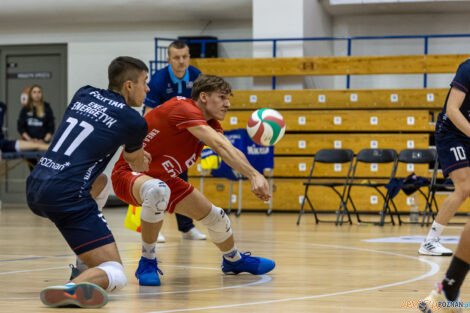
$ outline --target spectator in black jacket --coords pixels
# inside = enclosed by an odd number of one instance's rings
[[[33,141],[46,143],[50,143],[55,128],[53,112],[49,104],[43,100],[43,93],[42,88],[38,85],[34,85],[29,89],[27,104],[20,112],[18,120],[18,130],[21,136],[21,138],[27,141]],[[37,162],[37,160],[27,160],[32,164],[29,169],[32,169]]]

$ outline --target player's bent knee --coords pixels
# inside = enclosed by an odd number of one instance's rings
[[[222,209],[213,205],[212,206],[210,213],[204,218],[199,221],[204,224],[208,229],[209,234],[211,238],[214,243],[221,243],[228,239],[232,234],[230,219],[228,217],[225,213],[223,209]]]
[[[144,221],[151,223],[156,223],[162,221],[164,216],[164,211],[166,210],[170,197],[171,193],[170,189],[166,183],[158,179],[151,179],[142,184],[140,191],[140,196],[143,201],[142,205],[141,218]]]
[[[120,263],[113,261],[109,261],[101,264],[96,267],[104,271],[107,275],[109,283],[108,287],[107,287],[106,291],[111,292],[117,291],[125,287],[127,283],[127,279],[125,275],[123,267]]]

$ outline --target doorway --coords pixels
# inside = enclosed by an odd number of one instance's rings
[[[42,45],[0,46],[0,64],[5,65],[0,67],[0,101],[7,103],[7,111],[4,122],[5,130],[4,134],[7,139],[19,139],[20,135],[17,130],[17,120],[23,105],[21,99],[22,92],[28,87],[35,84],[39,85],[43,88],[44,100],[50,104],[54,113],[56,126],[61,120],[67,106],[67,47],[65,43],[58,45]],[[25,182],[30,170],[25,163],[6,174],[4,178],[0,178],[0,197],[4,202],[25,203]]]

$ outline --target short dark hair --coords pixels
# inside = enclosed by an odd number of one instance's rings
[[[192,90],[191,98],[196,102],[199,97],[200,93],[204,92],[209,93],[214,91],[232,95],[231,89],[231,85],[227,82],[221,77],[215,75],[211,75],[201,74],[194,82]]]
[[[148,68],[144,62],[136,58],[131,57],[127,56],[121,56],[114,59],[110,64],[108,68],[108,82],[109,80],[108,89],[120,91],[124,82],[129,80],[135,83],[137,83],[139,75],[144,71],[148,73],[149,72]]]
[[[168,47],[168,57],[170,54],[170,50],[171,48],[178,49],[182,49],[188,47],[189,49],[189,47],[186,42],[178,40],[171,42],[169,46]]]

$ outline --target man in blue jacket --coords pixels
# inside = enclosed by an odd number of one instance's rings
[[[152,109],[177,96],[182,96],[191,99],[191,93],[194,81],[201,73],[196,67],[189,65],[190,59],[189,47],[185,42],[179,41],[173,41],[168,48],[168,66],[157,71],[151,78],[149,85],[150,89],[144,102],[144,115]],[[183,239],[205,240],[206,236],[198,231],[195,227],[192,219],[179,214],[175,214],[178,224],[178,228],[183,234]],[[186,181],[188,180],[188,175],[186,170],[179,177]],[[157,242],[165,242],[164,237],[160,234]]]

